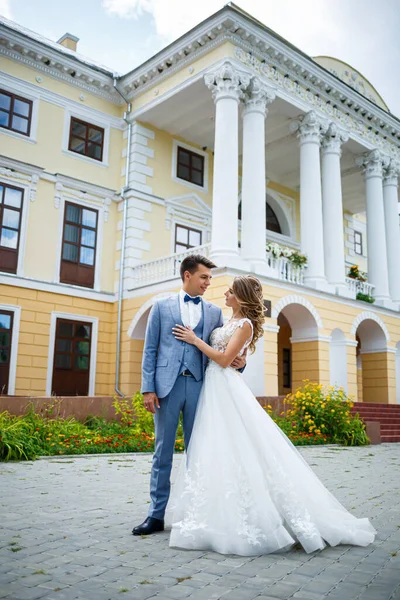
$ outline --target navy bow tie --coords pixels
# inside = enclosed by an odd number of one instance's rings
[[[186,294],[184,298],[184,301],[185,303],[191,301],[195,304],[199,304],[201,300],[200,296],[194,297],[192,297],[187,294]]]

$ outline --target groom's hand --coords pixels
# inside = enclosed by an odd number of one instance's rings
[[[230,366],[237,370],[240,369],[242,369],[246,364],[246,359],[247,349],[243,354],[242,356],[237,356],[232,362]]]
[[[156,406],[159,410],[160,407],[159,400],[157,396],[154,392],[146,392],[143,394],[144,400],[144,406],[146,410],[154,414],[156,413]]]

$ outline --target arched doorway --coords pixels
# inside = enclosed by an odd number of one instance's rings
[[[151,298],[140,307],[131,321],[127,332],[127,336],[122,335],[122,345],[121,349],[124,354],[124,360],[121,369],[121,389],[127,394],[133,394],[140,390],[141,384],[141,367],[145,335],[149,315],[152,307],[157,300],[171,296],[173,292],[161,293]]]
[[[274,308],[272,316],[276,317],[279,328],[278,337],[278,395],[284,395],[301,386],[304,379],[325,383],[329,367],[325,356],[327,340],[322,340],[319,335],[319,330],[323,328],[322,322],[318,313],[313,305],[308,301],[300,296],[290,296],[281,299]]]
[[[358,341],[357,352],[358,396],[358,400],[364,402],[374,402],[389,403],[391,392],[389,382],[389,374],[393,367],[391,365],[393,358],[393,353],[388,351],[387,345],[389,340],[387,328],[381,319],[373,313],[366,312],[360,315],[353,324],[352,331]]]
[[[347,341],[344,333],[338,328],[337,328],[332,331],[330,345],[330,385],[337,386],[343,388],[347,393],[348,389],[348,380],[347,357]]]

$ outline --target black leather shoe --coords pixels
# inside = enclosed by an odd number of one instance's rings
[[[164,520],[159,519],[151,517],[148,517],[143,523],[133,528],[132,533],[134,535],[149,535],[158,532],[164,531]]]

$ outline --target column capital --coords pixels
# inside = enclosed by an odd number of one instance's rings
[[[257,77],[253,77],[248,88],[244,94],[244,101],[245,107],[242,114],[244,115],[250,112],[259,112],[265,117],[268,115],[268,110],[267,106],[275,100],[276,96],[275,91],[270,87],[262,83]]]
[[[251,78],[251,74],[247,71],[238,68],[231,62],[227,60],[221,65],[205,74],[204,79],[207,86],[212,92],[213,98],[215,102],[224,98],[233,99],[239,102],[244,96],[244,90],[249,86]]]
[[[376,177],[382,178],[383,174],[383,170],[387,165],[389,160],[387,156],[383,154],[380,150],[375,149],[361,156],[357,157],[355,162],[358,167],[362,168],[365,178]]]
[[[400,173],[400,162],[399,162],[391,158],[385,169],[383,175],[383,186],[389,185],[398,186],[398,181]]]
[[[328,127],[322,138],[322,149],[323,153],[331,153],[341,155],[341,146],[348,141],[349,137],[347,132],[339,128],[336,124],[332,122]]]
[[[320,144],[322,134],[326,131],[326,123],[317,115],[315,111],[311,111],[307,113],[300,119],[291,123],[290,128],[291,132],[296,133],[298,138],[300,139],[300,143],[307,143],[311,142]]]

